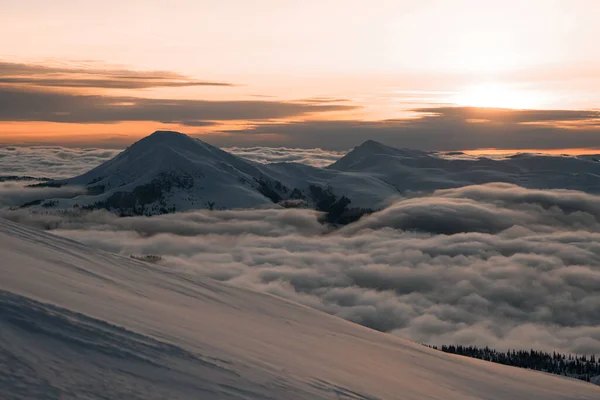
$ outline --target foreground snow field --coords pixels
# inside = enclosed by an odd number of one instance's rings
[[[4,220],[0,220],[0,399],[23,399],[365,399],[600,399],[600,387],[583,382],[441,353],[390,335],[377,332],[278,298],[233,287],[207,279],[191,280],[166,268],[90,249],[80,244]]]

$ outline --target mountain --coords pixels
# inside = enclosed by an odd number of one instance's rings
[[[354,149],[326,169],[370,175],[392,186],[402,193],[414,191],[427,191],[495,182],[511,183],[528,188],[537,189],[570,189],[596,193],[600,193],[600,164],[598,156],[577,156],[522,153],[503,158],[473,157],[458,152],[446,154],[409,149],[398,149],[373,141],[368,141]]]
[[[249,208],[260,207],[274,203],[263,192],[272,181],[257,165],[178,132],[158,131],[137,142],[116,157],[80,176],[56,183],[60,184],[86,186],[90,195],[69,201],[85,207],[115,209],[127,214],[153,214],[174,211],[181,211],[193,208]]]
[[[220,209],[304,206],[325,212],[330,222],[342,223],[354,221],[364,213],[384,207],[395,196],[494,182],[504,182],[537,189],[572,189],[595,193],[600,192],[600,163],[596,156],[553,156],[538,154],[520,154],[503,158],[472,157],[459,153],[443,154],[410,149],[398,149],[370,140],[355,148],[336,162],[324,169],[296,163],[261,164],[238,157],[201,141],[176,132],[158,131],[134,144],[114,158],[80,176],[65,180],[43,183],[35,186],[51,186],[74,185],[85,187],[87,193],[68,199],[41,199],[23,205],[46,208],[64,208],[107,209],[122,215],[150,215],[201,208]]]
[[[346,171],[357,171],[380,170],[382,166],[390,162],[395,164],[398,160],[422,159],[430,157],[430,153],[424,151],[409,149],[399,149],[387,146],[381,143],[372,140],[368,140],[355,148],[339,160],[328,167],[330,169]]]
[[[353,399],[456,400],[460,399],[517,400],[599,399],[600,388],[580,381],[443,353],[390,335],[374,331],[274,296],[258,293],[188,274],[183,271],[94,250],[66,239],[0,219],[0,275],[0,398],[8,400],[97,398],[158,399]]]
[[[333,210],[338,217],[349,209],[349,204],[355,207],[378,204],[395,193],[396,189],[379,180],[363,174],[322,169],[300,164],[284,163],[264,165],[241,158],[198,140],[177,132],[159,131],[135,143],[117,156],[82,175],[69,179],[42,184],[52,186],[74,185],[86,187],[87,194],[68,199],[50,199],[30,203],[38,207],[106,209],[125,215],[150,215],[201,208],[219,209],[252,208],[305,205],[328,213]]]

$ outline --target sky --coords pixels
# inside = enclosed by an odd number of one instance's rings
[[[1,0],[0,5],[0,144],[51,144],[121,148],[158,129],[178,130],[223,147],[280,146],[345,150],[371,138],[394,146],[441,150],[510,149],[569,149],[600,148],[600,53],[594,38],[600,37],[598,22],[600,3],[595,0],[476,1],[472,0],[367,1],[349,0],[307,1],[109,0],[101,2],[66,0]]]

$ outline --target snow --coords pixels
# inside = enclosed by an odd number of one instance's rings
[[[105,192],[100,195],[92,196],[80,196],[66,203],[71,206],[75,204],[86,205],[106,199],[115,192],[128,192],[139,186],[146,184],[163,174],[171,174],[188,177],[194,180],[194,187],[190,190],[174,189],[169,195],[167,207],[173,206],[180,211],[195,208],[207,208],[206,202],[214,202],[225,208],[258,207],[272,204],[268,199],[254,189],[250,184],[256,178],[260,178],[263,174],[255,164],[177,132],[159,131],[137,142],[116,157],[80,176],[63,181],[66,184],[88,186],[104,186]]]
[[[207,279],[192,279],[167,268],[91,249],[77,243],[4,220],[0,220],[0,385],[0,399],[164,399],[446,399],[524,399],[600,399],[600,387],[579,381],[442,353],[394,336],[374,331],[277,297],[245,290]]]
[[[165,196],[165,209],[174,208],[178,211],[206,208],[210,202],[219,209],[278,207],[258,189],[258,182],[281,183],[287,188],[287,195],[297,188],[306,193],[310,185],[325,187],[330,186],[338,196],[345,195],[351,198],[353,206],[362,207],[378,205],[385,199],[397,194],[397,189],[369,175],[318,168],[296,163],[278,163],[266,165],[239,157],[181,133],[166,131],[158,131],[135,143],[119,155],[84,174],[70,179],[62,180],[56,183],[89,187],[104,187],[104,193],[78,196],[71,199],[53,199],[59,208],[69,208],[75,206],[88,206],[105,200],[117,192],[129,192],[162,176],[188,177],[194,181],[191,188],[172,188]],[[286,198],[286,192],[281,192],[282,197]]]
[[[539,189],[570,189],[596,193],[600,192],[600,163],[595,156],[555,156],[531,153],[521,153],[508,157],[499,158],[456,156],[411,149],[397,149],[372,141],[367,141],[327,168],[338,171],[351,172],[373,176],[389,184],[401,192],[412,191],[433,191],[439,189],[452,188],[476,184],[499,182],[511,183],[528,188]]]
[[[159,203],[149,203],[143,214],[150,214],[173,210],[180,211],[209,208],[225,209],[248,208],[270,208],[279,206],[261,188],[260,181],[283,190],[275,190],[282,199],[287,199],[295,188],[302,191],[311,207],[310,186],[329,187],[337,197],[346,196],[352,201],[351,206],[378,209],[384,207],[394,198],[416,192],[430,192],[441,189],[496,182],[512,183],[526,188],[539,189],[570,189],[596,193],[600,192],[600,164],[594,156],[553,156],[537,154],[518,154],[510,157],[494,158],[447,155],[411,149],[396,149],[374,141],[365,142],[328,167],[321,168],[295,163],[280,163],[264,164],[247,160],[177,132],[158,131],[132,145],[121,154],[84,174],[58,183],[96,188],[102,188],[101,193],[91,193],[68,199],[50,199],[56,208],[70,208],[74,206],[90,206],[106,200],[116,193],[129,193],[152,182],[182,178],[194,183],[185,187],[174,187],[164,191]]]

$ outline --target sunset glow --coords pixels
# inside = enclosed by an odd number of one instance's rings
[[[368,6],[360,0],[307,1],[303,2],[259,0],[253,2],[172,0],[81,2],[77,1],[7,0],[0,7],[0,96],[5,99],[0,116],[0,143],[58,142],[69,136],[69,142],[105,143],[116,135],[122,144],[155,129],[174,129],[210,138],[212,142],[232,144],[225,131],[251,129],[252,134],[237,135],[241,143],[260,144],[275,137],[295,146],[324,146],[346,149],[379,133],[361,128],[360,137],[329,136],[336,143],[304,143],[305,134],[287,135],[291,123],[313,126],[315,121],[351,121],[354,127],[378,121],[377,128],[388,129],[390,120],[405,120],[412,128],[417,120],[443,130],[440,124],[413,110],[447,106],[570,111],[600,109],[600,55],[592,39],[600,35],[596,19],[600,6],[596,0],[533,0],[525,3],[514,0],[495,3],[466,0],[391,1],[377,0]],[[546,116],[541,121],[527,119],[526,123],[565,128],[584,125],[593,130],[599,125],[570,118],[566,121]],[[424,140],[413,145],[435,149],[451,145]],[[573,146],[600,145],[596,143],[581,135]],[[509,120],[520,125],[504,129],[510,132],[524,128],[521,121]],[[271,124],[285,124],[281,131],[272,132]],[[498,139],[493,145],[504,148],[510,144]],[[394,139],[402,145],[402,129]],[[323,128],[315,126],[315,135]],[[490,146],[482,142],[472,146]]]
[[[362,399],[445,400],[600,400],[600,0],[0,0],[0,400],[100,399],[260,400],[269,399],[321,400]]]
[[[480,84],[468,88],[454,97],[454,103],[460,106],[501,108],[528,109],[540,108],[542,104],[542,100],[538,94],[526,90],[512,89],[509,85],[497,84]]]

